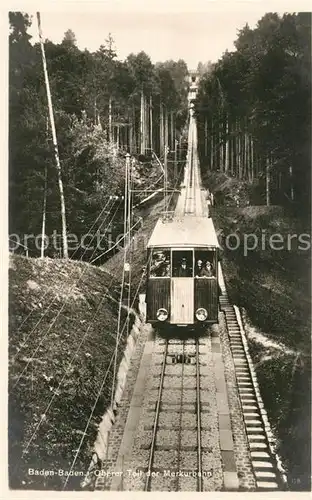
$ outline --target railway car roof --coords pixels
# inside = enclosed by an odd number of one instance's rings
[[[148,243],[148,248],[153,247],[219,247],[216,232],[211,218],[205,217],[186,216],[179,218],[176,217],[171,220],[165,220],[159,219],[156,225]]]

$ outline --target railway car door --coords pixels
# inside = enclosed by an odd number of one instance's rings
[[[195,311],[202,308],[206,309],[207,315],[206,320],[211,323],[214,323],[218,321],[218,267],[217,254],[216,250],[201,250],[199,249],[195,251],[195,273],[194,296]]]
[[[173,270],[171,282],[171,312],[170,323],[185,325],[194,323],[194,267],[193,250],[176,249],[172,251],[172,258]]]

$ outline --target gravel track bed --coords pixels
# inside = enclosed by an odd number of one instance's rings
[[[176,364],[167,364],[165,370],[165,375],[170,375],[179,376],[181,369],[181,364],[180,366]],[[184,365],[183,377],[184,376],[195,376],[196,374],[196,367],[195,365],[187,364],[188,365]]]
[[[182,449],[185,451],[189,450],[190,448],[197,447],[197,431],[195,430],[183,430],[181,433],[181,451]]]
[[[180,470],[184,469],[189,470],[197,470],[198,463],[197,452],[195,451],[185,451],[181,450],[180,455],[179,471]]]
[[[161,406],[161,411],[172,412],[170,411],[179,412],[181,411],[181,405],[179,402],[178,404],[162,403]],[[184,415],[186,411],[187,412],[195,413],[196,410],[195,405],[194,403],[190,403],[190,404],[183,402],[183,413]]]
[[[195,477],[179,477],[178,480],[178,487],[179,491],[191,491],[196,492],[197,490],[197,478]]]
[[[137,477],[133,474],[129,474],[126,472],[125,476],[124,474],[123,489],[125,491],[140,491],[144,490],[145,478],[145,474],[141,474],[143,475]]]
[[[212,372],[213,368],[207,364],[201,364],[200,367],[200,374],[206,376],[204,375],[209,376],[211,375],[211,370]]]
[[[181,390],[169,389],[163,389],[162,394],[162,402],[165,403],[170,403],[181,404]],[[192,402],[192,400],[188,400],[187,402]],[[183,391],[183,397],[185,392],[186,391]]]
[[[153,469],[159,469],[162,471],[165,469],[176,469],[178,466],[178,454],[177,450],[155,450],[154,454]]]
[[[155,364],[159,366],[162,365],[164,358],[164,354],[162,353],[153,353],[152,358],[152,364]]]
[[[209,390],[203,390],[201,386],[200,397],[200,402],[205,404],[206,408],[207,406],[208,405],[211,410],[211,411],[216,410],[217,410],[217,408],[215,404],[215,395],[207,391]]]
[[[161,474],[158,475],[160,476],[151,479],[151,490],[154,491],[175,491],[178,489],[176,488],[177,482],[175,478],[168,477],[165,477]]]
[[[220,491],[223,486],[223,478],[222,465],[220,453],[215,451],[211,453],[203,452],[202,455],[202,470],[207,472],[211,471],[213,477],[204,477],[203,480],[204,491]]]
[[[158,427],[160,428],[165,427],[163,428],[175,429],[179,428],[179,425],[180,413],[176,412],[160,412],[158,423]]]
[[[150,388],[147,392],[147,396],[145,400],[144,401],[144,407],[146,403],[152,403],[156,404],[158,397],[158,390],[156,389],[152,389]]]
[[[196,392],[193,390],[186,389],[182,391],[182,396],[183,406],[184,404],[185,403],[191,403],[195,404],[196,402]]]
[[[154,414],[151,412],[145,412],[143,417],[142,419],[144,423],[144,430],[152,430],[153,428],[155,418],[155,414]]]
[[[147,467],[149,458],[150,451],[142,449],[138,446],[138,442],[137,444],[133,447],[131,455],[131,459],[130,459],[125,462],[124,469],[131,469],[135,470],[135,469],[140,467],[142,468]]]
[[[196,390],[196,377],[192,377],[188,376],[190,377],[183,377],[183,388],[190,390]]]
[[[215,392],[214,388],[213,381],[210,377],[201,375],[200,378],[200,387],[202,391],[206,391],[210,394],[212,399],[216,398],[215,397]]]
[[[196,429],[197,427],[197,416],[194,412],[192,413],[187,412],[186,414],[185,411],[182,415],[181,424],[182,428],[185,429]]]
[[[156,447],[165,449],[169,450],[172,449],[177,449],[177,448],[179,444],[179,432],[180,431],[171,429],[169,430],[158,429],[156,436]]]
[[[201,413],[201,426],[203,430],[214,432],[217,431],[218,433],[218,421],[215,414],[211,413]]]
[[[213,426],[210,431],[202,430],[201,435],[201,441],[202,447],[207,448],[205,449],[213,450],[218,449],[219,445],[219,435],[218,427],[217,424],[214,428]]]
[[[175,376],[173,377],[166,377],[165,375],[163,385],[164,389],[173,388],[181,389],[182,385],[182,377]]]
[[[161,369],[162,369],[161,365],[157,365],[151,364],[149,368],[149,377],[160,377],[161,373]]]

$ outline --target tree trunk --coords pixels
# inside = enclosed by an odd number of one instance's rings
[[[161,102],[160,107],[160,152],[159,150],[160,156],[164,153],[164,114],[163,105]]]
[[[250,139],[250,166],[251,178],[251,182],[255,181],[254,180],[254,153],[253,142],[253,138],[251,134]]]
[[[141,92],[141,101],[140,120],[140,154],[142,155],[145,153],[144,148],[144,98],[143,89]]]
[[[166,106],[165,111],[165,147],[168,146],[169,133],[168,126],[168,111]]]
[[[213,117],[211,120],[211,130],[210,143],[211,147],[210,152],[210,166],[211,170],[213,170],[214,164],[214,140],[213,136],[214,132],[213,127]]]
[[[146,152],[148,141],[148,137],[149,129],[147,125],[148,116],[147,109],[147,102],[146,97],[144,94],[144,98],[143,109],[144,110],[143,117],[143,136],[144,150],[144,154],[146,154]]]
[[[61,215],[62,227],[63,249],[63,255],[66,260],[68,257],[68,245],[67,240],[66,217],[65,202],[63,186],[61,165],[60,162],[58,147],[54,117],[53,108],[48,75],[43,39],[41,28],[40,14],[41,13],[37,12],[38,29],[42,55],[43,67],[45,80],[48,105],[51,128],[55,159],[57,171],[59,188],[60,193]]]
[[[270,163],[269,154],[266,158],[266,205],[269,206],[270,206]]]
[[[205,120],[204,137],[204,153],[206,159],[208,155],[208,129],[207,116],[205,116]]]
[[[173,150],[174,148],[174,114],[172,111],[170,114],[170,149]]]
[[[293,202],[294,200],[294,193],[293,176],[293,171],[291,163],[289,166],[290,188],[290,197]]]
[[[150,114],[150,149],[153,150],[153,110],[152,95],[150,95],[150,110],[149,108]]]
[[[223,120],[219,113],[218,133],[218,141],[219,161],[219,166],[220,172],[223,172],[224,168],[223,167]]]
[[[119,149],[120,145],[120,129],[119,125],[117,125],[116,130],[116,134],[117,138],[116,136],[117,149]]]
[[[228,118],[226,115],[225,121],[226,119],[225,128],[225,172],[227,175],[229,168],[229,136],[229,125]]]

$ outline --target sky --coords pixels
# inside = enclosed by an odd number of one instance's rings
[[[252,29],[266,12],[275,11],[282,13],[298,10],[299,5],[292,2],[221,1],[197,0],[167,0],[149,1],[135,0],[121,1],[116,0],[103,2],[66,2],[40,3],[41,20],[44,38],[60,43],[68,28],[75,32],[78,48],[83,49],[96,50],[104,42],[110,32],[115,40],[118,58],[122,60],[131,52],[136,53],[143,50],[149,55],[154,63],[158,61],[184,59],[190,69],[196,69],[198,62],[217,61],[226,50],[234,50],[233,43],[239,31],[247,22]],[[29,8],[20,9],[33,15],[33,25],[29,31],[34,41],[38,40],[36,16],[35,18],[36,6],[29,4]]]

